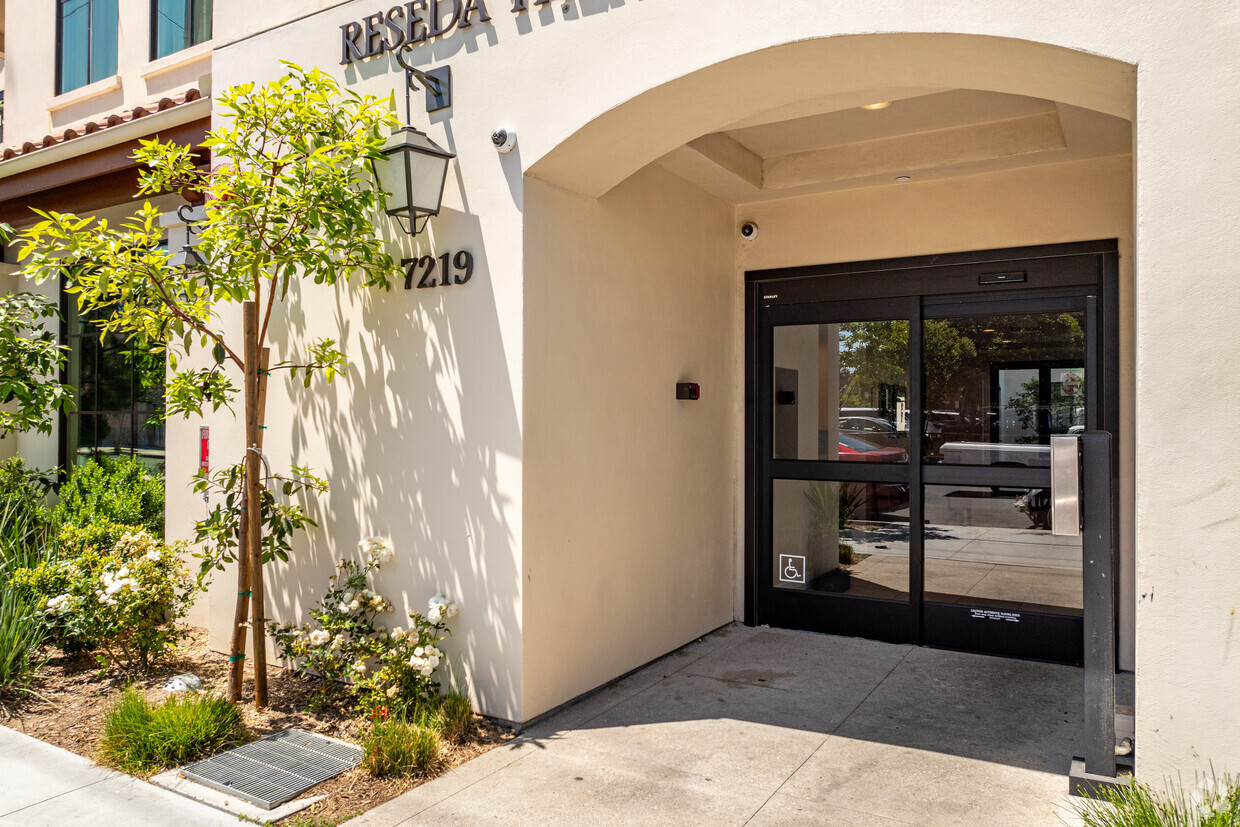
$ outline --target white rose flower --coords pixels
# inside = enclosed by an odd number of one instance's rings
[[[353,592],[348,592],[343,596],[342,601],[345,603],[349,603],[353,601],[355,596]]]
[[[432,624],[438,624],[441,620],[441,608],[437,605],[428,609],[427,618]]]
[[[153,550],[148,551],[145,557],[148,561],[156,562],[160,560],[161,556],[160,552],[156,549],[151,549]]]
[[[395,684],[386,690],[386,695],[390,698],[394,698],[398,692],[398,688]]]
[[[414,649],[414,655],[420,658],[424,655],[425,651],[424,647],[419,646]]]
[[[127,566],[121,568],[117,574],[117,577],[122,578],[128,577],[130,572]]]
[[[358,600],[354,599],[353,601],[348,604],[348,610],[355,611],[359,610],[361,605]]]
[[[366,665],[364,661],[360,659],[353,664],[353,669],[359,673],[364,673],[366,670]]]
[[[343,602],[338,605],[338,610],[343,613],[349,613],[349,604]]]
[[[329,634],[326,630],[318,629],[310,633],[309,639],[312,645],[319,646],[326,644],[330,638]]]
[[[427,665],[420,670],[420,674],[424,677],[428,678],[432,675],[433,671],[433,666]]]

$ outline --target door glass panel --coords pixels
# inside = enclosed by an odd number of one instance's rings
[[[773,368],[773,455],[774,459],[829,460],[893,463],[908,462],[908,322],[904,320],[873,321],[774,327]]]
[[[772,515],[773,585],[780,589],[833,593],[907,601],[909,597],[908,486],[900,484],[775,479],[773,483]]]
[[[1083,431],[1086,420],[1084,314],[1077,312],[989,315],[925,321],[924,328],[925,438],[924,461],[931,463],[966,465],[1049,467],[1049,436]]]
[[[942,603],[956,603],[1004,612],[1032,611],[1082,616],[1082,547],[1080,538],[1051,535],[1048,489],[1011,489],[974,486],[933,485],[925,487],[925,600]]]

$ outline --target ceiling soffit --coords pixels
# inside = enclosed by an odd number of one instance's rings
[[[664,156],[659,163],[670,171],[735,204],[820,192],[889,184],[902,175],[918,180],[1128,154],[1131,150],[1130,126],[1124,119],[1031,97],[973,90],[915,91],[903,97],[891,95],[892,104],[885,109],[867,110],[856,107],[759,123],[749,122],[702,136]]]

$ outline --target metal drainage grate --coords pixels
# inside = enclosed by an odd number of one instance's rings
[[[292,799],[311,787],[356,766],[361,760],[361,750],[337,740],[295,729],[289,729],[182,768],[178,775],[218,790],[229,793],[265,809],[271,809]]]

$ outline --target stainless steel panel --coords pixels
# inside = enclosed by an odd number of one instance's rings
[[[1081,532],[1080,499],[1080,467],[1078,447],[1079,439],[1075,436],[1050,436],[1052,534],[1060,536],[1079,536]]]

